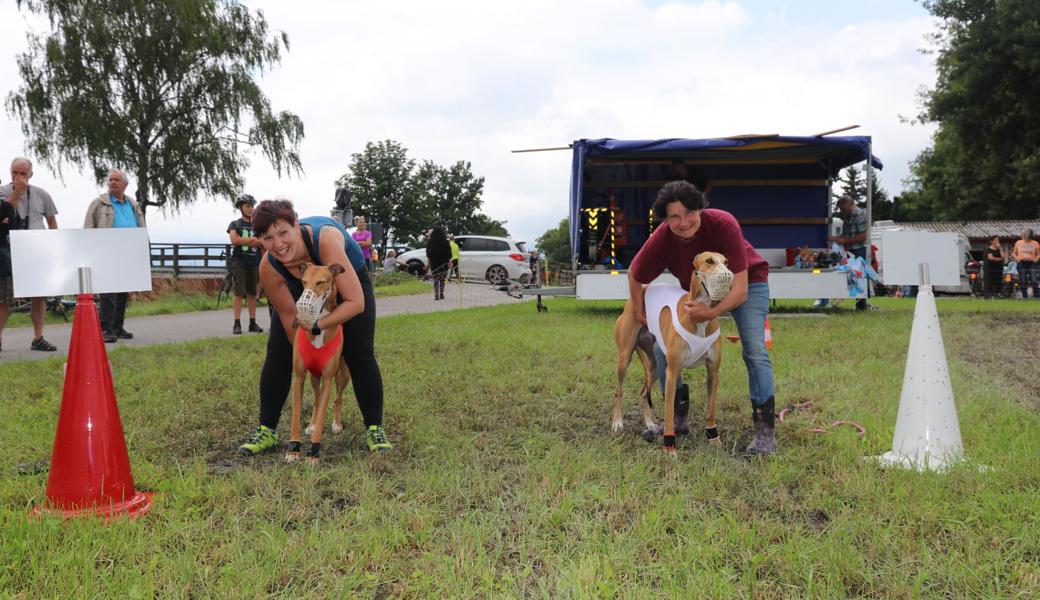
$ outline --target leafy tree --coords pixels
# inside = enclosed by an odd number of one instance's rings
[[[1040,185],[1040,26],[1040,3],[1033,0],[927,0],[922,3],[940,22],[940,30],[931,38],[937,54],[937,81],[935,89],[924,92],[920,121],[938,123],[932,146],[912,161],[908,189],[900,198],[908,213],[936,220],[1033,218],[1040,215],[1036,195]]]
[[[537,238],[536,243],[538,250],[545,253],[547,260],[554,262],[569,264],[571,259],[568,219],[564,218],[557,227],[546,231],[543,235]]]
[[[300,118],[289,112],[274,113],[253,77],[280,60],[282,49],[288,49],[288,36],[283,33],[269,37],[267,20],[233,0],[17,0],[20,6],[49,18],[50,32],[28,35],[29,50],[17,59],[23,85],[7,97],[7,111],[21,120],[28,151],[56,170],[65,162],[91,168],[100,183],[111,167],[121,168],[137,180],[136,197],[144,209],[153,205],[176,212],[201,196],[232,197],[243,190],[243,174],[249,163],[242,152],[249,149],[259,150],[281,174],[301,172],[298,146],[305,132]]]
[[[506,222],[493,219],[482,213],[476,213],[467,220],[467,229],[463,230],[465,233],[479,235],[483,235],[505,237],[509,237],[509,233],[505,227]]]
[[[409,237],[414,225],[412,220],[415,216],[414,201],[410,194],[411,176],[416,163],[407,157],[407,149],[393,139],[376,143],[368,142],[363,152],[351,154],[350,170],[335,182],[338,187],[347,186],[351,188],[354,215],[365,216],[368,221],[382,223],[384,230],[384,247],[380,249],[382,256],[387,238],[392,238],[398,241],[415,241]]]
[[[480,213],[485,178],[475,176],[468,161],[459,161],[447,168],[425,159],[417,167],[414,160],[408,158],[406,148],[396,141],[388,140],[376,144],[368,143],[364,152],[353,154],[349,172],[338,179],[336,184],[350,186],[354,195],[354,212],[384,225],[384,241],[389,238],[412,245],[424,245],[426,231],[434,225],[443,225],[450,233],[463,234],[508,235],[503,223]]]

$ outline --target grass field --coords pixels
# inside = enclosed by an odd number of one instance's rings
[[[823,318],[777,315],[772,321],[778,405],[812,400],[814,409],[794,413],[777,428],[781,451],[767,459],[746,460],[738,451],[750,440],[750,412],[739,346],[726,343],[720,399],[721,451],[709,449],[700,434],[681,439],[677,460],[639,438],[636,375],[627,384],[625,433],[609,432],[614,354],[611,329],[620,304],[584,304],[557,298],[542,315],[529,304],[380,319],[376,344],[386,384],[386,423],[395,451],[374,457],[362,448],[357,407],[348,393],[347,433],[326,437],[322,466],[283,465],[280,452],[248,460],[233,452],[255,423],[257,372],[262,360],[263,336],[111,351],[116,389],[138,488],[156,492],[154,511],[136,522],[63,521],[24,516],[45,497],[46,473],[18,475],[16,465],[49,457],[63,381],[60,360],[0,365],[5,456],[0,484],[0,596],[19,598],[285,597],[810,598],[1030,598],[1040,596],[1040,426],[1035,344],[1040,318],[1034,304],[940,299],[939,306],[968,463],[944,475],[885,470],[861,458],[891,449],[914,302],[878,299],[883,311],[861,314],[846,310]],[[863,438],[846,428],[821,436],[809,430],[837,419],[856,420],[868,429]],[[702,383],[704,374],[690,371],[687,379]]]

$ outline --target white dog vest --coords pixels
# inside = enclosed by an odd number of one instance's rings
[[[648,329],[655,339],[659,347],[664,348],[659,316],[662,309],[666,307],[670,308],[673,326],[680,335],[687,343],[689,349],[683,362],[683,368],[691,368],[704,356],[710,347],[720,335],[721,327],[713,333],[704,337],[688,331],[681,325],[678,317],[679,303],[688,294],[682,288],[670,285],[651,285],[645,289],[644,295]]]

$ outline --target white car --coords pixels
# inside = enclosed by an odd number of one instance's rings
[[[510,280],[527,283],[531,277],[528,253],[525,242],[516,242],[509,238],[477,235],[459,235],[454,238],[460,252],[460,271],[463,278],[486,280],[494,284],[503,284]],[[399,267],[417,275],[424,275],[428,269],[428,265],[425,248],[419,248],[402,254],[397,257]]]

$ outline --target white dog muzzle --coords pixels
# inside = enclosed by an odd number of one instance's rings
[[[310,289],[305,289],[296,303],[298,314],[297,318],[300,323],[306,327],[311,327],[318,319],[327,299],[331,293],[331,288],[319,296]]]
[[[697,274],[703,288],[711,300],[718,302],[725,298],[729,293],[731,289],[734,276],[733,272],[723,265],[718,265],[714,270],[707,272],[698,271]]]

